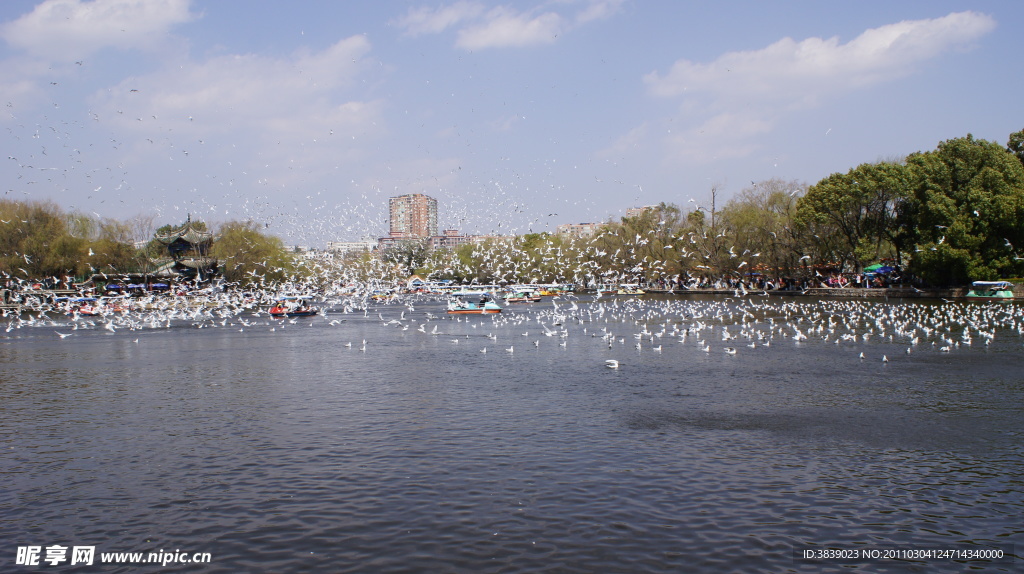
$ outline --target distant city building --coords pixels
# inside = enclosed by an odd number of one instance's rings
[[[556,229],[556,234],[563,235],[573,235],[583,237],[589,237],[594,235],[603,224],[599,223],[577,223],[573,224],[567,224],[559,225]]]
[[[340,255],[345,255],[351,253],[355,253],[371,251],[377,247],[378,241],[372,238],[365,237],[359,241],[347,242],[328,242],[326,246],[327,251]]]
[[[390,214],[390,230],[388,235],[373,242],[378,249],[383,250],[411,242],[423,242],[428,249],[453,249],[468,243],[478,243],[493,237],[481,235],[461,235],[458,229],[445,229],[442,233],[438,233],[438,203],[436,199],[422,194],[409,194],[390,198],[389,202]]]
[[[422,194],[409,194],[390,198],[389,203],[390,227],[389,237],[397,239],[425,238],[438,236],[438,203],[436,199]]]
[[[470,238],[466,236],[460,235],[458,230],[452,229],[446,229],[443,235],[434,236],[430,238],[430,246],[435,249],[440,248],[455,248],[469,241]]]
[[[636,217],[642,215],[650,210],[656,209],[659,206],[655,205],[648,205],[639,207],[627,208],[625,211],[624,217]]]

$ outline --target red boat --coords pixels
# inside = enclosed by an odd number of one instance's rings
[[[312,316],[317,315],[319,311],[317,309],[309,307],[299,307],[289,308],[277,305],[268,310],[271,316],[280,318],[287,317],[295,317]]]

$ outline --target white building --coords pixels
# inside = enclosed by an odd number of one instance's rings
[[[327,242],[326,247],[327,251],[340,255],[370,251],[374,250],[377,246],[378,241],[374,238],[365,237],[358,241],[348,242]]]

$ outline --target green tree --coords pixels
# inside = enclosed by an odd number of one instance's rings
[[[681,259],[687,260],[690,274],[707,278],[719,278],[734,271],[739,262],[733,262],[730,250],[734,238],[730,236],[717,201],[718,187],[712,187],[710,197],[711,201],[710,208],[706,206],[699,206],[686,215],[685,226],[679,234],[683,241],[680,251]]]
[[[1007,149],[1010,153],[1014,154],[1021,163],[1024,164],[1024,130],[1019,131],[1011,134],[1007,145]]]
[[[8,276],[24,280],[54,278],[62,281],[65,277],[79,275],[85,268],[82,261],[85,250],[85,240],[69,235],[67,215],[53,202],[27,202],[0,200],[0,271]]]
[[[425,264],[429,248],[428,240],[424,239],[407,239],[398,242],[383,249],[381,256],[384,261],[392,264],[401,268],[403,272],[408,276],[415,274],[417,269],[421,267]]]
[[[251,221],[229,221],[220,225],[214,239],[210,254],[220,262],[223,277],[226,281],[248,286],[271,286],[286,280],[297,269],[294,255],[288,252],[280,238],[263,234],[258,225]]]
[[[88,243],[88,248],[91,255],[87,255],[86,261],[92,270],[109,274],[137,272],[140,268],[140,253],[134,248],[131,228],[129,224],[111,219],[95,222],[93,236]]]
[[[608,222],[591,242],[594,266],[579,267],[579,273],[596,276],[603,282],[654,282],[662,280],[675,282],[684,271],[683,259],[680,253],[680,234],[686,223],[679,206],[662,202],[655,206],[648,207],[636,215],[621,218],[619,222]],[[588,251],[580,251],[576,256],[584,256]]]
[[[907,159],[913,174],[913,213],[916,250],[911,269],[924,280],[935,285],[955,285],[973,281],[1020,275],[1024,270],[1018,255],[1024,251],[1024,167],[1014,154],[996,143],[973,138],[969,136],[943,141],[935,151],[914,154]]]
[[[816,227],[835,237],[816,237],[819,246],[833,247],[819,255],[844,268],[851,267],[858,268],[884,257],[899,258],[909,236],[905,221],[909,192],[907,167],[902,164],[883,162],[874,164],[863,164],[845,174],[834,173],[811,187],[798,203],[797,215],[799,223],[809,227]]]
[[[773,179],[758,183],[742,191],[726,204],[721,215],[728,233],[731,237],[734,248],[730,255],[734,271],[741,273],[759,271],[771,276],[782,275],[792,275],[805,251],[802,230],[796,223],[797,203],[807,189],[808,185],[798,182]]]

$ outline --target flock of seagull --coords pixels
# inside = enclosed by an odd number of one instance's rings
[[[421,337],[455,336],[451,343],[468,342],[470,329],[490,330],[479,353],[487,353],[491,344],[513,355],[517,348],[539,348],[543,341],[556,341],[559,348],[570,349],[570,341],[587,340],[619,355],[605,360],[604,367],[617,370],[629,363],[619,354],[623,350],[660,353],[681,345],[695,346],[700,351],[734,356],[750,350],[788,344],[864,345],[872,342],[888,344],[888,353],[877,357],[877,346],[863,347],[859,359],[889,362],[891,353],[910,354],[920,349],[946,354],[974,346],[988,346],[998,337],[1024,338],[1024,306],[1007,303],[928,302],[896,303],[859,300],[769,300],[758,296],[698,299],[665,297],[601,298],[569,295],[530,305],[508,306],[502,314],[451,316],[446,314],[437,295],[403,295],[379,304],[366,297],[340,296],[320,301],[320,314],[311,317],[271,318],[265,309],[267,299],[220,293],[201,301],[163,296],[144,300],[132,310],[92,317],[46,313],[7,313],[5,325],[0,321],[0,336],[11,337],[20,329],[49,328],[63,341],[83,329],[114,333],[176,328],[231,329],[242,333],[262,330],[276,333],[294,325],[336,327],[352,320],[378,324],[381,329],[399,329]],[[343,347],[367,351],[365,338],[360,346],[347,342]],[[499,345],[499,337],[498,332],[508,346]]]
[[[600,299],[568,305],[553,301],[550,307],[539,307],[531,312],[489,316],[485,319],[456,319],[512,332],[532,323],[536,334],[559,339],[559,347],[566,348],[569,340],[581,337],[598,341],[610,351],[625,350],[660,353],[681,345],[691,345],[703,352],[735,356],[745,349],[767,349],[781,344],[808,345],[861,346],[859,360],[869,360],[867,353],[875,352],[874,360],[890,363],[889,354],[876,354],[879,347],[908,355],[919,350],[940,353],[951,353],[974,346],[988,347],[999,336],[1024,340],[1024,307],[1002,303],[889,303],[859,300],[772,301],[751,297],[704,300],[666,298]],[[615,370],[626,365],[626,361],[620,357],[605,359],[605,367]],[[888,347],[864,346],[870,343],[883,343]],[[542,343],[539,338],[531,342],[536,347]],[[514,345],[505,350],[515,352]]]

